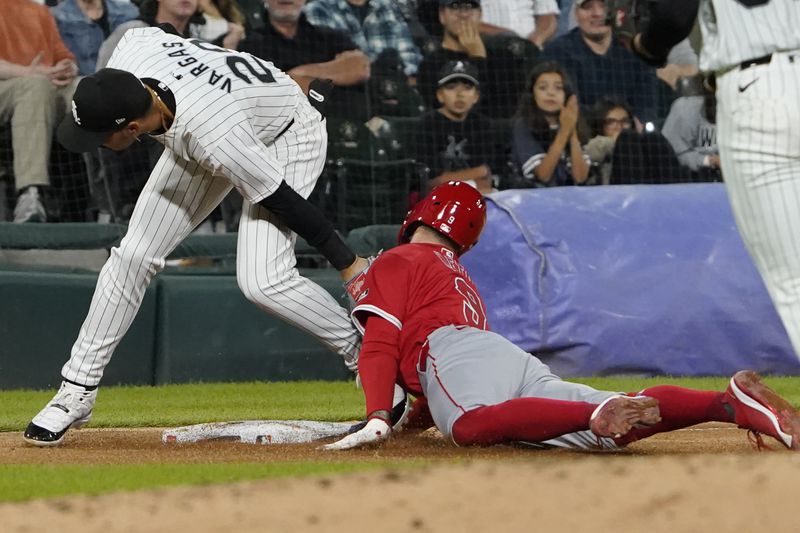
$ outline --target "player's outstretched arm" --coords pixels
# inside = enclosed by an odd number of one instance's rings
[[[359,371],[365,396],[368,415],[368,421],[364,428],[322,448],[328,450],[338,450],[349,449],[380,442],[389,437],[392,431],[390,418],[394,388],[399,373],[399,352],[398,348],[399,332],[396,326],[379,316],[370,314],[366,320],[364,337],[359,358]]]

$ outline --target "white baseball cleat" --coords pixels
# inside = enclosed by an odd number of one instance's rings
[[[35,446],[45,447],[59,445],[63,440],[65,433],[71,428],[79,428],[90,421],[97,394],[97,388],[88,390],[82,386],[63,381],[59,390],[53,398],[33,419],[25,430],[23,437],[26,442]]]

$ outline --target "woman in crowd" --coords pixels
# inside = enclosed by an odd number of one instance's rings
[[[199,0],[199,9],[205,19],[205,24],[198,28],[199,38],[222,46],[229,49],[237,49],[239,42],[245,37],[245,18],[235,0]]]
[[[513,160],[522,173],[524,186],[542,187],[585,184],[589,177],[590,161],[581,148],[584,126],[580,116],[578,101],[571,82],[563,68],[557,62],[547,61],[539,64],[533,69],[527,91],[521,97],[512,132],[512,150]]]

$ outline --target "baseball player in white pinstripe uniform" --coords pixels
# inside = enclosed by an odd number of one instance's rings
[[[105,68],[79,82],[72,105],[72,113],[59,128],[59,141],[74,152],[87,152],[103,145],[116,151],[129,147],[140,135],[149,134],[166,147],[142,192],[130,220],[128,232],[102,268],[91,305],[64,369],[61,390],[29,424],[23,438],[34,445],[47,446],[60,443],[69,427],[79,427],[89,421],[100,380],[116,346],[131,325],[150,280],[164,265],[166,257],[235,187],[245,199],[238,234],[237,281],[245,296],[263,309],[310,333],[353,367],[360,340],[346,312],[328,292],[297,273],[294,248],[297,233],[322,252],[347,281],[367,263],[353,255],[329,223],[305,198],[311,193],[324,164],[327,138],[323,116],[312,106],[297,84],[272,64],[246,54],[219,48],[198,40],[187,40],[154,27],[128,30]]]
[[[718,143],[723,174],[735,219],[744,242],[753,258],[786,329],[796,353],[800,355],[800,0],[674,0],[655,4],[651,19],[645,30],[634,38],[633,49],[645,60],[656,65],[664,62],[670,47],[688,35],[697,14],[703,38],[700,68],[716,76]]]

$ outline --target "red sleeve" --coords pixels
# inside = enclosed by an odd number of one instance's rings
[[[357,328],[363,328],[366,318],[373,315],[379,315],[398,329],[402,329],[412,277],[411,271],[413,266],[408,259],[397,253],[390,251],[379,256],[368,270],[362,294],[353,310],[352,315]]]
[[[366,328],[362,343],[358,366],[361,380],[366,400],[366,411],[368,416],[378,410],[392,411],[392,405],[394,386],[397,381],[399,372],[399,331],[396,326],[379,316],[371,315],[366,318]]]

